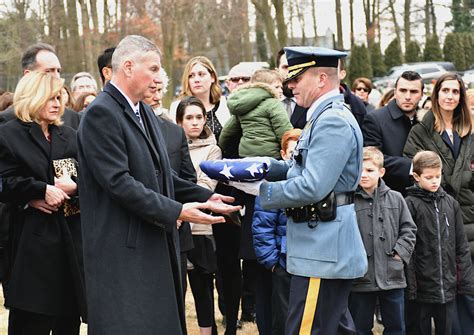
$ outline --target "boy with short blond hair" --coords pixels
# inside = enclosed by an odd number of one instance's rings
[[[350,297],[349,306],[358,334],[372,334],[375,306],[377,298],[380,304],[384,330],[388,334],[404,334],[404,290],[406,283],[404,272],[404,264],[408,264],[415,244],[416,227],[405,202],[401,194],[390,189],[381,179],[385,173],[383,153],[375,147],[365,147],[363,151],[363,169],[359,186],[355,193],[354,201],[358,224],[368,258],[368,271],[363,278],[355,279]]]
[[[418,229],[417,234],[417,241],[411,262],[408,268],[408,297],[416,299],[418,314],[418,335],[431,334],[431,318],[433,318],[437,334],[451,334],[452,325],[455,314],[455,297],[457,292],[472,294],[474,290],[474,276],[467,239],[464,229],[462,214],[459,203],[451,196],[445,192],[441,186],[442,170],[442,163],[440,157],[433,151],[420,151],[413,157],[413,176],[416,182],[414,186],[409,188],[406,202]]]

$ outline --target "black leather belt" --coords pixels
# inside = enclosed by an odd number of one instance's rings
[[[354,192],[345,192],[337,193],[331,192],[330,194],[318,203],[312,204],[297,208],[286,208],[285,211],[287,217],[292,217],[295,223],[311,221],[330,221],[335,219],[336,213],[336,207],[337,207],[354,203]]]

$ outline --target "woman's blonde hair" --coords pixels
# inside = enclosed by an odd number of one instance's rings
[[[443,82],[451,80],[456,80],[459,84],[460,96],[459,103],[455,109],[452,122],[453,122],[453,128],[461,138],[471,133],[471,118],[469,109],[467,104],[466,91],[462,78],[458,75],[454,73],[446,73],[438,79],[435,85],[431,96],[432,102],[432,110],[435,119],[434,130],[441,133],[446,129],[442,117],[438,99],[441,88]]]
[[[17,118],[24,122],[33,122],[40,123],[39,117],[39,113],[49,100],[57,95],[61,96],[61,88],[63,87],[64,80],[45,73],[32,71],[23,76],[18,83],[14,93],[13,104]],[[64,104],[61,97],[61,105],[59,111],[59,117],[51,124],[58,125],[62,124],[61,118],[64,112]]]
[[[210,95],[209,99],[211,104],[215,104],[219,102],[222,94],[222,90],[219,84],[217,73],[214,66],[210,60],[206,57],[202,56],[196,56],[189,60],[186,65],[183,73],[181,82],[182,88],[180,93],[179,100],[187,96],[193,96],[193,92],[192,94],[189,83],[189,75],[193,67],[197,64],[201,64],[207,69],[214,81],[211,85],[210,90]]]

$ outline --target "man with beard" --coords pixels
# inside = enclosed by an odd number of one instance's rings
[[[386,171],[384,178],[385,183],[391,188],[406,195],[405,188],[411,185],[410,177],[411,163],[411,159],[403,157],[403,149],[409,133],[413,125],[417,122],[416,115],[418,104],[423,94],[424,85],[421,77],[417,72],[411,71],[405,71],[396,81],[395,88],[394,99],[385,106],[369,113],[365,117],[362,129],[364,140],[364,146],[374,146],[379,148],[384,155],[384,159]]]

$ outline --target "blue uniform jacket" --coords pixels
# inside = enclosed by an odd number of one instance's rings
[[[300,164],[293,159],[289,163],[272,160],[268,177],[268,180],[287,179],[274,182],[264,182],[260,188],[261,203],[264,209],[270,209],[299,207],[320,201],[332,191],[339,192],[355,191],[362,171],[362,156],[363,140],[359,126],[348,108],[343,105],[343,95],[338,95],[322,102],[313,114],[313,122],[308,122],[301,136],[295,151],[300,153],[302,157]],[[287,271],[292,274],[307,277],[315,277],[327,279],[350,279],[364,276],[367,270],[367,257],[357,224],[354,204],[337,207],[337,216],[335,220],[326,222],[319,222],[315,228],[310,228],[306,222],[295,224],[290,216],[287,225]]]
[[[286,232],[287,218],[283,209],[265,210],[261,207],[260,201],[260,197],[256,197],[252,226],[253,243],[257,261],[268,269],[272,269],[275,264],[279,263],[282,268],[286,269]]]

